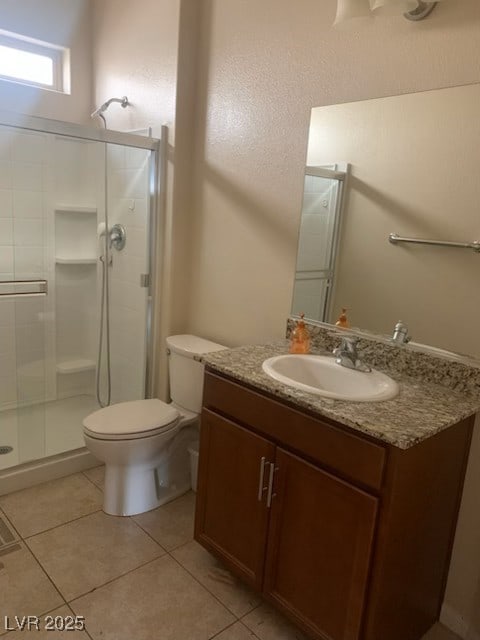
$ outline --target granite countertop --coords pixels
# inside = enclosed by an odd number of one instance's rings
[[[329,399],[299,390],[274,380],[263,372],[262,363],[267,358],[288,353],[288,341],[284,340],[264,345],[244,346],[204,355],[203,361],[209,369],[225,375],[294,404],[394,446],[406,449],[430,437],[461,420],[474,414],[480,409],[480,395],[446,387],[418,377],[413,377],[397,371],[393,372],[384,367],[374,366],[389,375],[399,383],[400,389],[398,396],[390,400],[379,402],[353,402]],[[313,354],[330,353],[324,349],[312,349]]]

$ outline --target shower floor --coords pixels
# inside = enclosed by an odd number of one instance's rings
[[[12,410],[5,411],[0,413],[0,446],[9,446],[13,448],[12,452],[0,456],[0,471],[21,464],[84,447],[82,424],[83,418],[100,407],[93,396],[85,395],[80,395],[64,399]]]

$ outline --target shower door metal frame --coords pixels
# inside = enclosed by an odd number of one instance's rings
[[[160,228],[158,219],[162,212],[164,204],[166,165],[166,156],[168,145],[168,126],[161,126],[161,139],[105,129],[98,129],[83,125],[16,113],[0,109],[0,125],[88,141],[138,148],[153,152],[149,160],[150,205],[147,232],[149,240],[148,251],[149,278],[147,296],[146,350],[145,357],[145,381],[144,396],[148,398],[154,396],[154,375],[155,371],[154,362],[154,349],[157,332],[155,313],[158,270],[157,236]]]
[[[156,294],[158,290],[159,268],[158,248],[162,240],[160,236],[163,227],[160,223],[161,213],[165,211],[166,201],[167,167],[167,156],[169,128],[165,125],[161,125],[161,139],[156,139],[154,153],[150,158],[149,171],[150,193],[150,207],[148,232],[149,236],[149,261],[147,315],[146,342],[145,399],[155,397],[155,345],[159,335],[158,319],[155,314],[156,300]]]
[[[49,133],[88,141],[108,143],[157,151],[158,147],[159,139],[151,137],[147,137],[135,134],[115,131],[106,129],[98,129],[79,124],[14,113],[0,109],[0,125],[13,127],[45,133]]]

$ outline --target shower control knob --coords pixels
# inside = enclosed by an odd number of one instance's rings
[[[110,246],[118,251],[122,250],[125,246],[126,242],[126,230],[124,226],[118,223],[113,225],[109,232],[110,242]]]

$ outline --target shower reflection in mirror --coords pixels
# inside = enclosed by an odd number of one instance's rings
[[[305,172],[304,191],[298,241],[298,248],[292,309],[294,316],[304,312],[307,318],[326,322],[330,316],[335,280],[335,270],[345,189],[348,173],[348,166],[345,162],[321,167],[307,166]]]

